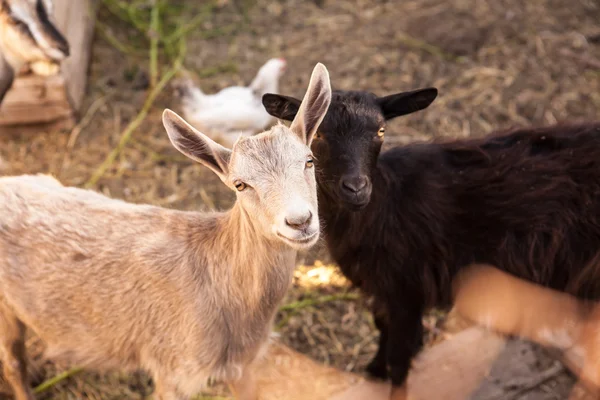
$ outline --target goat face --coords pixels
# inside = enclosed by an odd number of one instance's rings
[[[334,201],[351,210],[359,210],[365,207],[370,201],[372,189],[372,176],[383,141],[386,121],[404,115],[423,109],[430,105],[437,96],[437,88],[428,88],[415,91],[380,97],[368,92],[348,91],[335,91],[328,111],[311,146],[316,158],[318,184],[321,192]],[[286,120],[293,120],[299,107],[300,101],[291,97],[266,93],[263,97],[263,104],[268,112],[275,117]]]
[[[331,99],[331,91],[328,72],[322,64],[318,64],[313,71],[307,92],[290,127],[279,124],[264,132],[250,137],[240,137],[230,151],[196,130],[171,111],[164,111],[163,121],[172,144],[184,154],[210,168],[232,189],[237,191],[237,200],[244,213],[252,219],[265,235],[298,250],[307,248],[315,244],[319,237],[320,231],[318,213],[315,171],[310,145],[317,130],[328,109]]]
[[[55,26],[52,20],[53,5],[52,0],[0,0],[0,33],[4,55],[14,67],[18,67],[20,63],[40,61],[46,61],[59,62],[68,57],[70,52],[68,42]]]

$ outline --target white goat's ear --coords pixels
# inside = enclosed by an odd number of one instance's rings
[[[162,116],[163,124],[171,142],[176,149],[188,157],[204,165],[214,171],[225,183],[228,173],[228,166],[232,151],[215,142],[205,135],[195,129],[176,113],[169,109],[165,109]]]
[[[294,133],[300,137],[302,141],[308,145],[312,142],[313,137],[326,114],[330,104],[332,95],[328,71],[323,64],[317,63],[312,73],[309,85],[296,116],[291,124],[290,128]]]

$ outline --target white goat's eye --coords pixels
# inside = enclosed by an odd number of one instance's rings
[[[305,166],[307,167],[305,168],[312,168],[314,165],[314,161],[312,157],[309,157],[306,162]]]
[[[239,181],[235,181],[234,184],[237,190],[241,192],[241,191],[245,190],[247,186],[244,182]]]
[[[383,128],[380,128],[377,135],[380,137],[383,137],[385,133],[385,128],[381,127]]]

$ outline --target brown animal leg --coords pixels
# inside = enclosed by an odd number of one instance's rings
[[[0,350],[2,354],[3,370],[4,376],[11,386],[14,392],[15,400],[34,400],[34,395],[28,383],[26,367],[25,340],[25,326],[16,316],[2,305],[0,308]]]

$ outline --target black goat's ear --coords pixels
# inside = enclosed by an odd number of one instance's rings
[[[297,114],[300,107],[301,101],[295,98],[287,96],[269,93],[265,93],[262,98],[262,103],[268,113],[276,118],[289,121],[293,120]]]
[[[410,114],[414,112],[422,110],[426,108],[434,101],[439,91],[435,88],[425,88],[413,91],[400,93],[378,98],[377,101],[381,109],[386,120],[390,120],[399,116]]]

